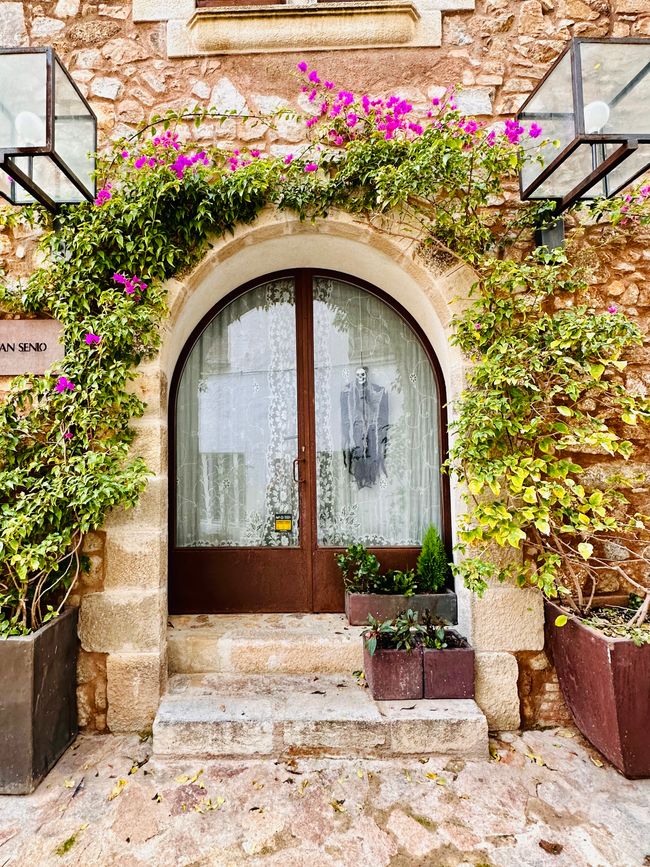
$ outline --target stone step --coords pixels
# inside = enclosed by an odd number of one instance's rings
[[[170,674],[186,674],[215,672],[230,674],[265,674],[350,673],[363,667],[361,628],[349,626],[344,614],[239,614],[235,615],[176,615],[169,618],[168,643],[169,667]]]
[[[186,675],[171,676],[153,726],[153,749],[156,757],[217,757],[221,758],[311,756],[336,757],[377,757],[450,755],[484,759],[488,753],[488,732],[486,718],[473,700],[375,702],[366,688],[350,675],[253,675],[241,676],[220,674]]]

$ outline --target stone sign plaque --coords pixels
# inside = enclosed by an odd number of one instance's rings
[[[0,320],[0,375],[9,376],[26,373],[43,374],[54,362],[64,358],[64,347],[61,341],[62,334],[62,325],[54,320],[28,320]]]

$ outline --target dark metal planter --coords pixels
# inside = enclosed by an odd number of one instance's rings
[[[77,609],[67,607],[62,614],[31,635],[24,637],[12,637],[0,642],[0,794],[26,794],[32,792],[75,738],[77,733],[76,670],[78,648],[77,627]]]
[[[561,691],[577,726],[584,736],[618,769],[628,778],[650,777],[650,739],[647,734],[650,717],[650,645],[636,647],[631,640],[609,637],[571,618],[564,627],[556,627],[554,623],[557,616],[566,612],[554,603],[546,600],[546,644],[556,669]]]
[[[365,677],[374,699],[379,700],[392,700],[421,699],[423,695],[422,649],[418,647],[410,652],[403,650],[377,648],[372,657],[364,645],[364,665]]]
[[[444,592],[433,594],[418,594],[411,596],[384,594],[369,594],[345,593],[345,612],[350,625],[366,625],[369,614],[379,621],[391,620],[396,618],[401,613],[409,609],[422,614],[428,609],[432,616],[436,616],[453,625],[457,622],[457,601],[456,594],[449,589]]]
[[[442,649],[423,648],[424,698],[429,699],[457,699],[474,698],[474,651],[460,635],[452,631],[452,635],[464,642],[467,646]]]

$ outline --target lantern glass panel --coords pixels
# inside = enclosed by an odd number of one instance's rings
[[[582,84],[586,134],[623,134],[627,137],[650,134],[650,113],[645,109],[650,103],[650,58],[647,44],[593,43],[579,43],[582,72]]]
[[[48,156],[22,156],[13,158],[12,162],[55,202],[64,202],[77,203],[85,200],[84,196]],[[33,197],[18,184],[16,184],[16,200],[18,204],[30,203],[34,201]]]
[[[636,151],[611,171],[607,177],[607,195],[613,195],[632,182],[650,168],[650,144],[639,144]]]
[[[47,55],[43,52],[31,54],[0,54],[0,149],[7,150],[28,147],[43,147],[47,144],[46,129]]]
[[[522,177],[524,190],[534,181],[548,164],[552,162],[576,137],[575,114],[573,104],[571,56],[568,52],[548,76],[539,90],[531,99],[518,118],[526,127],[534,122],[542,128],[542,138],[550,143],[540,148],[539,153],[543,160],[543,165],[538,162],[527,164]],[[552,143],[559,142],[559,147]]]
[[[89,156],[95,151],[94,120],[87,108],[58,61],[55,61],[54,68],[55,92],[55,123],[54,146],[55,151],[88,190],[94,191],[94,182],[92,176],[94,169],[94,159]],[[55,201],[60,200],[47,188],[46,191]]]
[[[12,193],[11,186],[11,179],[1,167],[0,169],[0,196],[2,196],[10,201],[12,200],[11,193]]]
[[[530,199],[562,198],[570,192],[589,175],[597,164],[594,160],[602,161],[602,153],[595,154],[591,144],[582,143],[564,160],[544,182],[531,193]],[[584,197],[589,198],[604,194],[602,183],[594,186]],[[617,149],[621,145],[614,145],[612,149]]]

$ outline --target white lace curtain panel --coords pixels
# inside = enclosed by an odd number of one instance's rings
[[[418,545],[428,524],[440,525],[439,403],[435,378],[427,355],[408,324],[378,297],[343,281],[322,277],[314,280],[314,353],[317,483],[318,545],[338,546],[357,541],[376,546]],[[294,281],[283,279],[265,283],[234,300],[211,321],[197,341],[184,364],[177,400],[177,545],[182,546],[275,546],[299,544],[298,495],[291,471],[297,453],[297,391]],[[274,521],[279,513],[293,516],[292,531],[277,532]]]

